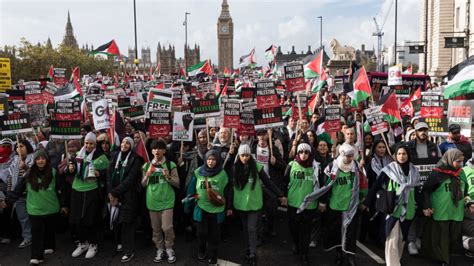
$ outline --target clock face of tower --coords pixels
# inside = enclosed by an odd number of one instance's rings
[[[229,30],[227,26],[221,26],[220,30],[221,32],[222,33],[226,33],[224,34],[228,33]]]

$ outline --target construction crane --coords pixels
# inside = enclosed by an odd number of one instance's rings
[[[382,36],[385,34],[382,32],[382,28],[380,28],[375,17],[373,19],[376,27],[376,31],[372,33],[372,36],[376,36],[378,37],[377,52],[377,71],[381,72],[383,67],[382,54]]]
[[[377,71],[382,71],[383,69],[382,50],[383,50],[382,41],[382,37],[384,34],[382,30],[386,22],[393,5],[393,1],[392,1],[389,9],[386,14],[384,18],[384,20],[381,26],[379,26],[375,17],[373,17],[374,23],[375,23],[376,31],[372,33],[372,36],[376,36],[378,37],[377,54]]]

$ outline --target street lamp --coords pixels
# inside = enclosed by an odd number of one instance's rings
[[[397,63],[397,22],[398,4],[398,0],[395,0],[395,28],[394,45],[394,65],[398,64]]]
[[[318,16],[318,17],[320,20],[320,47],[322,50],[322,21],[323,17],[322,16]]]
[[[192,13],[186,12],[185,13],[185,22],[184,20],[183,24],[185,27],[185,43],[184,60],[184,64],[185,70],[187,67],[187,45],[188,47],[187,40],[187,27],[188,23],[187,20],[187,16],[191,14]]]
[[[138,67],[138,62],[139,64],[138,57],[137,40],[137,33],[136,16],[136,2],[135,0],[133,1],[134,13],[134,26],[135,44],[135,58],[134,62],[137,67]]]

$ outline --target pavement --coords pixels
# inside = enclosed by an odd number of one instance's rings
[[[153,260],[156,250],[148,238],[142,233],[137,233],[136,248],[135,256],[132,261],[124,264],[120,263],[121,254],[115,251],[116,243],[106,237],[99,243],[99,251],[95,258],[91,259],[79,258],[72,258],[71,254],[75,247],[69,233],[57,234],[57,248],[55,254],[46,256],[45,261],[42,265],[65,265],[69,266],[82,265],[95,265],[99,266],[112,265],[157,265]],[[291,243],[285,213],[280,212],[277,230],[279,234],[275,237],[266,237],[263,243],[258,249],[258,265],[284,266],[291,265],[298,265],[298,257],[292,254]],[[221,241],[219,248],[219,260],[218,264],[227,266],[244,264],[244,252],[246,247],[241,232],[237,218],[231,226],[230,233],[226,241]],[[20,249],[16,247],[21,239],[15,239],[10,245],[0,245],[0,266],[7,266],[28,265],[30,253],[30,248]],[[176,236],[175,249],[177,260],[175,265],[207,265],[207,263],[200,262],[196,259],[197,245],[195,240],[186,240],[183,233]],[[374,265],[384,265],[384,251],[369,243],[357,243],[358,248],[356,256],[357,265],[369,266]],[[310,248],[309,259],[311,265],[334,265],[335,251],[324,252],[318,244],[316,248]],[[418,265],[422,266],[437,265],[424,258],[411,256],[405,251],[402,261],[402,265]],[[462,254],[455,254],[452,258],[452,265],[474,265],[474,260],[470,260]],[[158,264],[165,265],[169,264],[164,261]]]

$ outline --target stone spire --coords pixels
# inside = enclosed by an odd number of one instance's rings
[[[220,17],[219,15],[219,19],[226,19],[231,18],[230,15],[229,8],[229,4],[228,6],[227,0],[223,0],[221,7],[222,7]]]
[[[53,49],[52,43],[50,38],[48,37],[46,44],[46,47],[49,49]]]
[[[74,48],[78,48],[77,42],[73,33],[73,29],[70,17],[70,14],[68,10],[68,15],[66,27],[66,33],[63,40],[63,45],[68,46]]]

